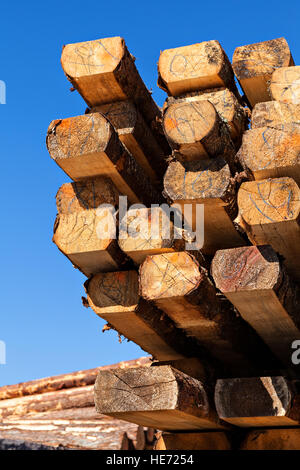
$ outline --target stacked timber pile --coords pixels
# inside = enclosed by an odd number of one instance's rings
[[[232,64],[217,40],[162,51],[158,65],[158,85],[169,94],[160,111],[144,84],[123,39],[107,38],[63,47],[62,66],[67,77],[89,106],[82,116],[53,120],[48,129],[47,142],[50,155],[74,182],[62,185],[57,194],[57,215],[53,239],[59,249],[86,275],[84,304],[107,322],[105,329],[114,329],[153,356],[152,367],[104,370],[99,373],[95,385],[95,400],[97,412],[162,431],[157,444],[158,449],[227,449],[236,444],[233,430],[240,428],[288,428],[249,432],[241,448],[286,448],[300,441],[293,427],[299,425],[299,368],[291,359],[294,341],[300,340],[299,183],[299,108],[300,103],[299,68],[295,66],[286,40],[282,38],[236,48]],[[245,94],[241,97],[236,87],[234,73]],[[123,209],[124,195],[131,204],[144,203]]]
[[[154,439],[154,430],[147,429],[96,413],[94,405],[93,387],[98,373],[102,370],[114,368],[122,369],[144,365],[150,363],[149,358],[140,358],[140,359],[92,369],[32,381],[4,387],[0,387],[0,450],[4,449],[37,450],[49,449],[58,450],[63,449],[94,450],[143,449],[151,445]]]

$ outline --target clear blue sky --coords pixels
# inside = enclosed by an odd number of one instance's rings
[[[138,68],[147,86],[153,89],[153,95],[159,105],[163,103],[164,93],[156,87],[157,72],[156,65],[160,50],[218,38],[231,60],[234,47],[283,36],[288,40],[295,62],[299,64],[300,46],[299,37],[300,1],[256,1],[247,2],[233,1],[141,1],[90,1],[34,2],[6,2],[1,4],[1,18],[0,79],[5,81],[7,86],[7,105],[0,105],[0,141],[2,180],[1,187],[1,199],[4,203],[1,210],[1,299],[0,340],[5,340],[7,347],[7,365],[0,365],[0,385],[107,364],[140,356],[144,353],[132,343],[125,342],[119,344],[115,333],[101,331],[104,323],[89,309],[82,308],[81,299],[83,278],[51,242],[53,223],[56,215],[55,196],[57,188],[69,179],[50,159],[45,146],[45,136],[48,125],[52,119],[83,114],[86,106],[79,94],[69,92],[70,86],[60,66],[60,55],[63,44],[113,36],[123,36],[131,52],[136,56]]]

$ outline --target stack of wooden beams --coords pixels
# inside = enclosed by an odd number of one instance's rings
[[[95,401],[98,412],[163,431],[157,443],[158,449],[229,449],[233,444],[232,434],[238,427],[247,429],[285,427],[289,429],[251,431],[239,446],[246,449],[300,447],[300,438],[294,428],[299,425],[299,367],[291,360],[294,340],[300,340],[300,228],[299,166],[300,144],[300,104],[299,67],[295,66],[286,40],[282,38],[236,48],[231,64],[219,42],[215,40],[163,51],[158,61],[158,85],[169,94],[161,111],[156,105],[141,78],[123,39],[115,37],[64,46],[61,62],[66,76],[88,105],[87,112],[80,116],[52,121],[48,129],[47,144],[50,155],[74,182],[62,185],[57,194],[57,214],[53,239],[59,249],[87,276],[85,305],[108,323],[106,329],[114,329],[153,356],[153,366],[123,370],[106,370],[99,373],[95,386]],[[119,196],[126,196],[131,204],[144,203],[127,211],[118,210]],[[204,242],[194,237],[203,215],[204,207]],[[108,215],[118,223],[118,231],[107,230]],[[149,237],[149,226],[156,227],[156,238]],[[234,73],[244,93],[242,98],[236,87]],[[166,208],[171,206],[177,216],[171,219]],[[184,223],[184,229],[178,225],[178,209]],[[168,226],[168,237],[162,229]]]
[[[143,357],[139,359],[67,374],[39,379],[8,386],[0,387],[0,449],[24,449],[41,450],[45,448],[52,449],[102,450],[139,449],[145,449],[151,445],[154,439],[155,430],[147,429],[97,413],[94,405],[93,388],[97,375],[101,370],[117,368],[122,369],[150,364],[150,358]]]

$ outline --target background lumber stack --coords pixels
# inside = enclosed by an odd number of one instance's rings
[[[157,435],[156,449],[206,449],[251,448],[255,427],[299,426],[299,367],[291,362],[291,343],[300,337],[300,243],[300,193],[299,189],[300,107],[299,72],[284,38],[236,48],[232,64],[217,40],[162,51],[158,64],[158,85],[169,94],[161,111],[144,84],[123,39],[115,37],[64,46],[61,62],[66,75],[88,105],[86,113],[79,116],[53,120],[48,129],[47,144],[51,157],[73,181],[62,186],[57,193],[57,215],[53,240],[70,261],[86,275],[84,304],[107,322],[104,330],[114,329],[152,355],[151,365],[127,369],[101,370],[94,387],[97,412],[152,428],[146,432],[139,427],[136,448],[153,447],[153,428],[164,432]],[[204,204],[204,242],[186,249],[203,217],[198,207]],[[118,211],[119,196],[127,196],[129,204],[142,203],[146,205]],[[235,440],[234,429],[251,428],[250,434]],[[241,99],[235,82],[234,71],[245,94]],[[124,435],[122,448],[132,449],[132,441]],[[120,222],[119,229],[111,229],[107,220]],[[268,446],[275,447],[273,433]],[[291,447],[298,440],[288,437]],[[182,214],[188,225],[181,226]],[[284,436],[278,434],[279,447]]]

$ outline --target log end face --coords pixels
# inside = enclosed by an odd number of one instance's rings
[[[300,105],[288,103],[286,103],[279,101],[268,101],[270,102],[258,103],[254,106],[252,112],[251,121],[251,125],[252,129],[255,128],[270,127],[283,130],[286,128],[287,124],[296,129],[299,125],[300,119]]]
[[[291,403],[291,394],[289,386],[284,377],[279,376],[277,377],[264,377],[225,379],[217,380],[215,391],[215,405],[220,419],[249,418],[264,417],[275,417],[284,416],[288,413]]]
[[[199,265],[192,255],[185,252],[178,252],[174,253],[167,253],[159,255],[148,256],[144,262],[140,267],[140,291],[142,296],[146,299],[151,300],[175,297],[187,295],[197,288],[200,283],[204,278],[204,274],[200,270]]]
[[[284,37],[272,40],[241,46],[235,49],[232,61],[232,66],[235,74],[240,81],[259,76],[269,75],[273,73],[273,71],[279,67],[288,66],[291,60],[291,55],[289,47]]]
[[[282,67],[275,70],[273,74],[271,79],[270,90],[271,95],[274,100],[292,104],[296,105],[300,105],[300,66],[293,66],[289,67]]]
[[[134,271],[120,271],[122,272],[100,273],[92,277],[87,284],[87,298],[90,306],[95,312],[101,316],[101,314],[118,312],[135,309],[139,301],[138,288],[138,274]]]
[[[251,226],[298,220],[300,209],[300,191],[296,182],[292,178],[286,177],[281,178],[275,178],[258,181],[245,182],[241,186],[238,193],[238,204],[241,216],[248,226]]]
[[[157,250],[165,248],[171,248],[173,240],[173,233],[174,227],[166,213],[159,207],[150,209],[144,208],[128,210],[125,217],[121,221],[120,225],[118,242],[120,247],[124,252],[145,251]]]
[[[182,144],[191,144],[201,141],[212,132],[216,124],[218,118],[217,113],[212,103],[207,100],[199,100],[201,101],[172,103],[163,114],[163,128],[166,136],[170,144],[173,148],[177,148]]]
[[[189,200],[197,199],[204,201],[208,199],[230,199],[231,189],[231,174],[229,166],[222,157],[217,157],[213,159],[205,159],[197,161],[187,162],[181,162],[175,161],[170,163],[164,177],[164,189],[166,193],[172,201]]]
[[[125,41],[120,37],[113,37],[111,38],[105,38],[92,41],[70,44],[66,45],[63,49],[61,59],[62,68],[68,77],[77,81],[84,77],[113,72],[115,71],[123,57],[125,52]]]
[[[159,58],[158,66],[159,78],[158,85],[174,97],[184,93],[196,90],[224,86],[222,79],[218,76],[224,64],[224,54],[221,46],[217,40],[205,42],[192,45],[175,48],[162,51]]]
[[[52,121],[48,129],[47,138],[47,146],[51,157],[58,163],[64,166],[63,160],[79,157],[89,154],[93,154],[105,151],[111,139],[115,132],[112,126],[106,118],[99,113],[89,113],[91,114],[82,115],[65,119]]]
[[[221,292],[226,293],[241,291],[254,291],[275,288],[280,278],[281,271],[278,256],[270,246],[253,246],[222,250],[217,251],[212,263],[212,274],[217,287]]]
[[[96,380],[94,389],[96,409],[99,413],[107,414],[128,413],[162,410],[172,410],[176,409],[178,398],[178,388],[175,375],[171,366],[161,366],[159,367],[142,367],[127,369],[113,369],[100,372]]]

